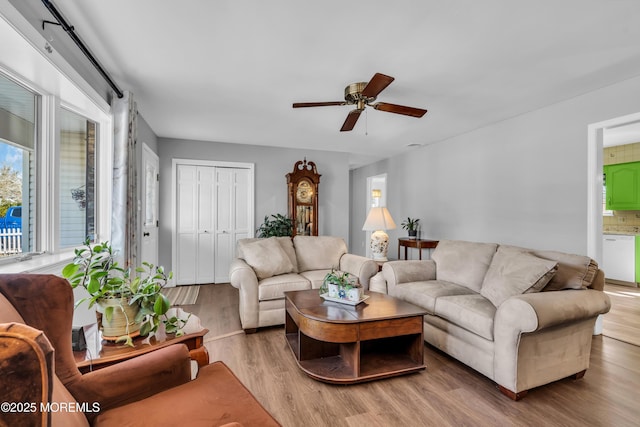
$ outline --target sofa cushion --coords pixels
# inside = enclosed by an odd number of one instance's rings
[[[595,278],[598,271],[598,266],[597,262],[587,256],[551,251],[532,251],[533,254],[542,258],[557,261],[558,265],[558,270],[547,286],[543,288],[543,291],[548,291],[568,289],[585,289],[591,285]]]
[[[332,271],[331,269],[325,269],[321,270],[317,270],[305,271],[298,273],[304,277],[311,282],[311,289],[319,289],[323,282],[326,275]],[[334,270],[335,273],[340,275],[344,273],[341,271]],[[354,277],[352,274],[350,277]]]
[[[509,297],[529,292],[537,292],[547,285],[557,270],[557,262],[540,258],[527,252],[515,251],[508,248],[499,247],[492,261],[484,280],[480,293],[497,307]]]
[[[13,323],[11,322],[20,323],[25,323],[25,322],[21,315],[17,311],[14,306],[10,303],[2,293],[0,293],[0,323]]]
[[[311,289],[311,282],[299,274],[291,273],[270,277],[263,280],[258,283],[258,297],[259,301],[271,300],[284,298],[284,292]]]
[[[489,340],[493,341],[494,319],[496,308],[490,301],[479,294],[474,294],[437,297],[435,305],[435,314],[458,326]]]
[[[201,368],[196,379],[168,390],[156,394],[148,398],[99,413],[93,426],[127,426],[136,425],[159,426],[221,426],[236,421],[245,426],[275,427],[280,425],[223,362],[218,361]],[[207,411],[203,414],[202,409],[207,407]],[[135,419],[131,416],[145,417]]]
[[[514,246],[501,245],[501,247],[528,252],[540,258],[558,262],[558,270],[549,283],[543,289],[543,291],[550,291],[568,289],[585,289],[593,283],[598,272],[598,266],[597,262],[587,256],[554,251],[542,250],[535,250]]]
[[[436,279],[449,282],[464,286],[476,292],[480,292],[484,278],[497,248],[497,244],[460,241],[450,241],[444,240],[439,242],[431,257],[436,262]]]
[[[283,237],[271,237],[278,242],[289,258],[294,268],[293,272],[297,274],[297,261],[294,247],[293,246],[293,242],[291,237]],[[264,240],[264,238],[246,238],[238,240],[237,247],[236,245],[237,257],[240,258],[245,259],[243,249],[246,244],[260,240]]]
[[[89,423],[86,417],[82,411],[57,411],[51,411],[51,426],[80,427],[88,427]],[[53,383],[52,402],[59,404],[70,402],[76,402],[76,400],[61,382],[55,374],[53,377]],[[91,409],[93,403],[89,403]]]
[[[432,315],[435,311],[436,299],[443,296],[464,295],[475,293],[466,287],[438,280],[431,280],[429,281],[421,281],[402,283],[395,286],[392,296],[419,306],[425,309]]]
[[[294,237],[293,242],[296,254],[299,272],[310,271],[308,270],[338,269],[341,257],[347,252],[347,246],[343,239],[339,237],[325,236],[302,236],[298,235]]]
[[[245,260],[254,270],[259,280],[265,279],[274,276],[294,272],[294,267],[289,257],[276,239],[272,237],[273,238],[261,239],[250,242],[243,242],[241,249]]]

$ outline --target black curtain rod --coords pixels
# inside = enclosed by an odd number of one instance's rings
[[[48,0],[42,0],[42,2],[62,27],[68,34],[78,47],[89,60],[107,82],[109,85],[115,92],[119,98],[123,98],[123,93],[113,81],[108,74],[102,67],[80,39],[75,32],[74,27],[69,25],[53,4]],[[44,28],[44,23],[49,21],[43,21],[43,26]]]

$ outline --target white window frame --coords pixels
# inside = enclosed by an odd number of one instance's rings
[[[97,123],[96,168],[96,237],[97,241],[110,240],[113,151],[113,121],[110,107],[57,52],[48,53],[45,49],[46,41],[10,4],[2,2],[0,6],[0,37],[3,41],[0,45],[0,71],[41,96],[38,114],[38,129],[36,145],[36,209],[34,252],[40,255],[27,256],[18,263],[19,257],[5,261],[0,266],[0,273],[32,271],[59,273],[59,267],[73,257],[73,248],[59,249],[59,231],[60,217],[59,206],[58,149],[60,141],[60,129],[56,119],[62,107]]]

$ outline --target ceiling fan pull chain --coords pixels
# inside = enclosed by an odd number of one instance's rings
[[[365,136],[368,136],[368,113],[366,109],[365,110]]]

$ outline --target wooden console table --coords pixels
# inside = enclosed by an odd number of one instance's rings
[[[151,352],[164,347],[179,343],[186,344],[189,350],[191,359],[197,362],[200,367],[207,365],[209,361],[208,351],[204,345],[204,335],[208,334],[208,329],[202,327],[200,320],[197,316],[186,313],[180,309],[171,308],[167,315],[176,315],[182,318],[190,316],[183,329],[184,335],[177,337],[173,334],[165,334],[164,325],[160,325],[154,336],[150,337],[137,337],[133,339],[134,348],[117,342],[103,340],[97,322],[83,327],[86,341],[86,349],[81,351],[73,351],[77,367],[82,374],[98,369]]]
[[[419,251],[419,259],[422,260],[422,249],[431,249],[436,248],[439,241],[435,240],[418,239],[400,238],[398,240],[398,258],[400,261],[400,248],[404,246],[404,259],[407,260],[407,248],[417,248]]]

